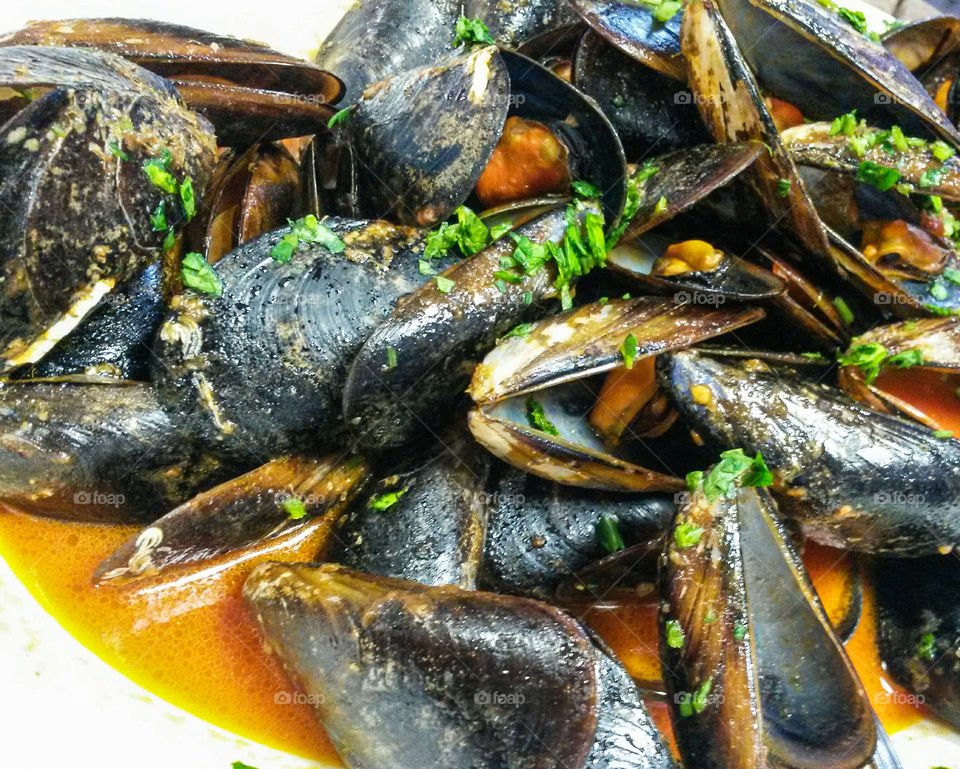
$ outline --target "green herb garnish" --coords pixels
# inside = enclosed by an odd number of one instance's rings
[[[444,294],[448,294],[452,291],[456,284],[454,280],[448,278],[438,274],[435,279],[437,290]]]
[[[936,653],[936,644],[934,635],[931,633],[926,633],[921,638],[917,646],[915,655],[917,658],[931,661],[935,659]]]
[[[685,479],[689,490],[691,493],[696,491],[699,487],[703,480],[704,473],[701,471],[692,471],[686,475]]]
[[[953,437],[953,432],[948,430],[936,430],[933,434],[934,438],[939,439],[947,439]]]
[[[542,404],[531,397],[526,400],[526,406],[528,421],[531,426],[537,429],[552,435],[558,435],[559,433],[556,427],[546,416]]]
[[[345,122],[349,120],[352,114],[352,105],[336,111],[336,113],[327,121],[327,127],[331,129],[337,125]]]
[[[602,197],[601,193],[597,187],[590,183],[582,180],[573,181],[571,186],[575,194],[580,197],[586,199],[596,199]]]
[[[284,263],[288,262],[301,243],[317,243],[323,246],[332,253],[339,253],[345,251],[345,244],[330,228],[318,221],[314,215],[310,214],[297,220],[287,220],[292,232],[284,234],[279,242],[271,249],[270,256],[278,263]]]
[[[624,365],[628,370],[632,369],[638,349],[638,343],[636,337],[631,333],[629,333],[620,347],[620,353],[624,361]]]
[[[791,190],[792,184],[790,180],[782,178],[778,180],[777,187],[777,196],[784,198],[788,196]]]
[[[179,194],[184,215],[187,223],[193,218],[196,212],[196,203],[192,179],[188,176],[179,184]]]
[[[392,346],[387,346],[386,351],[386,369],[389,370],[397,367],[398,362],[398,358],[396,350]]]
[[[698,714],[704,711],[707,706],[707,699],[712,687],[712,678],[708,678],[700,685],[694,694],[691,702],[693,711]]]
[[[741,487],[764,487],[772,485],[773,477],[766,465],[759,451],[753,459],[746,455],[741,448],[721,452],[721,459],[706,475],[703,480],[703,489],[708,501],[713,501],[722,495],[729,498],[733,496],[739,479]]]
[[[944,141],[938,139],[929,145],[929,149],[936,159],[943,163],[955,154],[955,149]]]
[[[843,321],[848,325],[853,323],[854,319],[853,313],[843,298],[838,296],[831,301]]]
[[[169,170],[163,160],[157,159],[149,159],[143,163],[142,169],[152,184],[166,193],[173,194],[177,192],[179,186],[175,177]]]
[[[372,497],[368,503],[368,507],[373,510],[381,512],[385,511],[394,506],[410,488],[406,486],[398,490],[385,493],[376,497]]]
[[[900,172],[896,169],[885,166],[869,161],[862,161],[859,165],[856,174],[856,180],[871,185],[882,191],[890,190],[900,179]]]
[[[530,334],[534,327],[534,323],[521,323],[506,333],[502,338],[503,339],[515,337],[525,337]]]
[[[456,22],[455,30],[454,47],[463,44],[482,44],[491,45],[495,42],[490,33],[486,25],[479,19],[470,19],[462,15]]]
[[[838,16],[849,24],[861,34],[867,34],[867,23],[866,18],[861,11],[855,11],[841,7],[836,10]]]
[[[281,505],[291,519],[298,520],[303,518],[307,515],[307,511],[303,501],[296,497],[289,497],[284,499]]]
[[[733,638],[735,642],[741,642],[746,636],[747,630],[747,626],[739,623],[734,624]]]
[[[613,553],[621,551],[625,549],[625,544],[619,530],[618,519],[612,516],[601,516],[596,526],[596,536],[598,541],[604,550],[608,553]]]
[[[829,132],[830,137],[840,134],[852,137],[858,125],[858,121],[856,115],[856,109],[834,119]]]
[[[666,635],[665,641],[667,646],[671,648],[679,649],[683,648],[685,637],[683,630],[679,622],[671,619],[666,621],[665,625]]]
[[[120,147],[116,140],[110,140],[107,145],[108,149],[113,156],[117,157],[122,161],[129,162],[130,158],[128,154]]]
[[[677,525],[674,529],[674,540],[679,548],[684,549],[694,546],[699,542],[703,533],[703,529],[690,522],[684,522]]]
[[[157,206],[150,215],[150,222],[153,231],[158,232],[167,230],[168,226],[165,213],[165,200],[161,199]]]
[[[223,284],[213,267],[206,261],[202,255],[196,252],[189,252],[183,257],[181,272],[184,286],[205,294],[217,297],[221,296],[223,291]]]

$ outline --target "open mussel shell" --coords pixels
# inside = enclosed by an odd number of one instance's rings
[[[317,65],[337,74],[345,84],[344,102],[351,103],[358,100],[367,86],[405,71],[431,65],[454,50],[455,25],[459,17],[478,18],[486,24],[495,42],[513,49],[545,32],[571,24],[574,18],[564,1],[552,0],[470,0],[464,3],[439,0],[423,5],[404,0],[369,0],[362,5],[350,7],[320,46],[315,58]]]
[[[904,64],[906,68],[918,75],[944,58],[956,52],[960,39],[960,17],[949,15],[938,15],[932,17],[895,25],[881,37],[883,46]]]
[[[937,714],[960,729],[960,666],[957,661],[960,650],[960,608],[956,599],[960,591],[960,562],[955,552],[918,559],[880,558],[872,562],[871,574],[876,593],[877,607],[877,632],[881,656],[889,673]]]
[[[879,344],[891,357],[909,351],[919,351],[922,359],[917,365],[925,369],[951,374],[960,374],[960,318],[954,317],[915,319],[914,320],[876,327],[854,339],[853,345]],[[884,390],[881,383],[867,383],[865,372],[858,366],[841,366],[838,375],[838,383],[847,393],[877,410],[909,416],[935,430],[940,427],[935,420],[919,409]]]
[[[627,547],[655,538],[667,529],[675,510],[674,496],[666,494],[615,494],[560,485],[511,467],[502,467],[488,493],[488,519],[480,579],[482,587],[500,593],[523,594],[549,600],[562,582],[578,580],[576,575],[608,554],[598,538],[598,526],[603,518],[613,519]]]
[[[634,299],[619,299],[593,303],[533,324],[527,333],[502,339],[476,368],[468,391],[476,403],[484,405],[608,371],[624,364],[620,349],[628,334],[633,334],[637,342],[635,361],[670,350],[683,348],[749,324],[762,318],[763,310],[739,307],[721,308],[697,307],[658,297],[641,297]]]
[[[280,144],[265,143],[252,146],[240,155],[229,149],[222,154],[207,191],[205,210],[185,230],[184,250],[202,253],[211,265],[236,247],[266,232],[281,226],[289,219],[297,219],[305,212],[299,165],[288,150]]]
[[[348,363],[365,338],[390,312],[397,297],[412,291],[426,279],[417,268],[419,237],[415,231],[381,222],[329,219],[323,222],[343,241],[345,250],[335,254],[319,243],[300,243],[289,262],[280,264],[271,257],[271,251],[288,229],[275,230],[241,246],[219,261],[216,267],[225,287],[219,297],[188,292],[175,298],[156,338],[153,374],[167,409],[206,445],[261,463],[275,455],[332,445],[341,431],[340,400]]]
[[[108,376],[123,380],[148,381],[153,337],[164,314],[161,292],[161,265],[155,262],[133,280],[110,294],[43,358],[23,372],[23,378],[45,378],[84,375]]]
[[[244,595],[267,640],[311,700],[344,763],[349,767],[388,766],[398,769],[443,769],[472,766],[570,768],[623,765],[666,769],[674,764],[623,668],[568,615],[548,605],[527,599],[364,575],[338,566],[270,563],[255,568],[244,586]]]
[[[186,177],[192,180],[198,207],[216,157],[215,139],[206,121],[185,109],[167,81],[114,56],[93,51],[22,46],[0,48],[0,83],[13,89],[52,88],[9,119],[0,131],[0,283],[0,372],[39,360],[115,287],[130,279],[159,258],[165,233],[153,231],[149,214],[165,202],[169,226],[178,230],[184,221],[179,195],[156,188],[141,166],[169,152],[168,172],[179,185]]]
[[[113,583],[151,576],[172,567],[200,562],[283,535],[317,517],[326,516],[332,528],[368,476],[369,469],[360,457],[335,455],[323,458],[299,455],[276,458],[258,468],[201,493],[150,524],[108,556],[94,573],[94,583]]]
[[[395,447],[418,436],[428,428],[444,422],[469,381],[472,365],[493,346],[497,338],[517,324],[543,313],[548,300],[556,294],[554,266],[547,265],[516,283],[507,283],[502,290],[496,286],[493,273],[500,269],[500,259],[512,255],[517,244],[507,234],[478,253],[450,267],[442,275],[454,284],[443,291],[433,279],[396,306],[392,313],[365,341],[352,363],[343,393],[343,414],[348,426],[362,445],[373,447]],[[567,227],[565,207],[557,207],[519,226],[513,233],[538,243],[562,241]],[[580,221],[591,207],[587,206],[577,214]],[[395,364],[385,365],[394,356]]]
[[[809,119],[826,120],[855,109],[862,118],[875,119],[886,128],[895,123],[912,135],[940,137],[954,144],[960,143],[960,135],[909,70],[891,53],[855,30],[835,13],[816,3],[793,0],[718,0],[721,11],[762,87],[777,97],[794,105]]]
[[[281,53],[259,43],[214,34],[189,27],[143,19],[97,18],[31,22],[24,28],[0,38],[0,45],[37,45],[93,48],[108,51],[172,80],[188,105],[208,118],[214,124],[221,145],[242,144],[314,133],[323,128],[333,112],[328,105],[339,100],[343,87],[337,77],[307,62]]]
[[[684,147],[707,143],[710,138],[690,97],[690,92],[684,83],[640,63],[608,42],[596,32],[586,31],[576,49],[573,61],[573,83],[581,91],[595,100],[613,125],[622,142],[628,161]]]
[[[864,150],[861,157],[850,145],[849,137],[844,134],[830,135],[831,124],[823,122],[805,124],[786,129],[781,134],[785,146],[796,163],[855,175],[862,161],[867,161],[891,168],[895,167],[900,173],[899,185],[908,185],[911,191],[922,194],[937,195],[950,200],[960,200],[960,160],[955,154],[943,161],[935,157],[928,147],[910,147],[891,155],[877,144]],[[921,179],[924,172],[934,172],[930,182]]]
[[[763,310],[756,308],[708,308],[661,298],[646,298],[597,302],[540,322],[522,335],[504,338],[476,369],[468,391],[478,405],[469,415],[469,424],[474,437],[497,457],[521,469],[559,483],[613,491],[678,491],[683,485],[661,458],[650,457],[642,446],[625,446],[615,454],[586,418],[597,401],[597,394],[585,379],[624,364],[620,346],[631,335],[636,343],[635,361],[673,349],[678,349],[739,328],[763,317]],[[546,430],[530,418],[532,397],[554,430]],[[657,462],[658,471],[646,467],[649,462]]]
[[[380,576],[406,579],[428,585],[456,585],[465,589],[475,589],[485,535],[490,496],[486,489],[491,460],[466,434],[461,418],[451,421],[452,426],[439,437],[396,451],[379,464],[376,482],[354,502],[339,527],[328,559],[350,568]]]
[[[577,12],[599,35],[630,56],[648,67],[678,80],[685,79],[685,68],[680,49],[679,30],[683,12],[679,12],[664,24],[654,18],[655,6],[621,0],[573,0],[572,5]]]
[[[231,470],[196,450],[185,438],[160,405],[151,385],[110,380],[85,379],[57,381],[20,381],[0,385],[0,498],[29,512],[64,519],[128,523],[150,521],[193,494],[229,475]]]
[[[960,476],[954,471],[960,461],[960,440],[937,438],[931,430],[914,422],[870,410],[833,386],[807,381],[791,370],[754,360],[728,358],[685,350],[659,358],[660,382],[689,426],[719,449],[741,448],[750,453],[761,451],[775,478],[774,487],[784,514],[800,522],[809,536],[825,544],[861,551],[911,556],[927,554],[960,543]]]
[[[876,743],[873,714],[864,691],[778,519],[772,498],[764,491],[744,487],[710,501],[701,487],[690,495],[689,502],[680,509],[661,564],[661,654],[676,736],[682,755],[690,765],[709,767],[823,767],[856,769],[871,759]],[[683,532],[701,532],[693,544]],[[674,623],[680,632],[667,633],[666,622]]]
[[[430,67],[400,73],[366,89],[345,125],[348,145],[342,157],[341,174],[346,188],[338,197],[342,209],[349,215],[387,217],[410,225],[429,226],[446,219],[473,192],[501,136],[508,115],[535,120],[546,126],[567,150],[571,177],[590,182],[602,191],[605,213],[611,223],[620,215],[626,195],[625,160],[615,130],[593,102],[555,74],[519,53],[487,47],[441,61]]]

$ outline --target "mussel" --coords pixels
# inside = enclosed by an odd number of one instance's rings
[[[0,274],[0,372],[39,360],[117,285],[127,281],[160,256],[162,243],[196,211],[217,155],[213,135],[208,122],[185,108],[168,81],[112,55],[86,50],[17,46],[0,49],[0,82],[9,89],[36,89],[42,94],[6,120],[0,141],[0,227],[3,258]],[[152,215],[163,212],[163,227]]]
[[[343,87],[336,77],[300,59],[283,54],[260,43],[215,34],[190,27],[143,19],[111,18],[94,18],[31,22],[25,27],[0,38],[0,45],[35,45],[100,49],[125,58],[168,79],[177,89],[186,104],[206,117],[215,127],[220,144],[246,146],[257,142],[315,133],[323,129],[333,113],[331,106],[340,99]]]
[[[955,469],[960,461],[960,440],[939,438],[928,428],[908,420],[872,411],[832,386],[803,379],[797,372],[756,359],[732,358],[685,350],[659,358],[660,381],[691,428],[720,448],[761,452],[774,472],[774,487],[784,514],[800,522],[809,536],[824,543],[860,551],[905,555],[929,554],[960,543],[960,478]]]
[[[309,695],[343,762],[354,769],[397,769],[467,767],[550,767],[574,769],[599,766],[673,767],[673,760],[619,663],[565,612],[533,600],[363,575],[335,565],[275,564],[261,564],[247,579],[243,593],[268,641],[294,677]]]
[[[169,412],[203,444],[258,465],[273,456],[334,445],[343,433],[339,404],[348,364],[368,334],[391,310],[397,298],[412,291],[427,279],[417,268],[422,242],[418,232],[383,222],[331,219],[316,224],[317,242],[300,242],[286,262],[270,256],[282,238],[296,235],[290,227],[268,233],[237,248],[215,265],[224,286],[222,297],[189,292],[176,296],[156,338],[153,378]],[[385,352],[375,365],[386,368],[390,365]]]
[[[861,767],[872,757],[876,741],[873,713],[863,689],[776,515],[774,501],[764,490],[737,486],[730,468],[720,472],[723,461],[699,483],[677,515],[662,561],[661,650],[676,736],[685,760],[703,767]]]

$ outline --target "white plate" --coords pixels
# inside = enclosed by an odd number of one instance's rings
[[[40,769],[227,769],[237,759],[260,769],[323,769],[322,765],[273,750],[219,729],[154,696],[100,660],[60,627],[35,601],[0,558],[0,766]],[[348,0],[270,0],[261,6],[229,0],[206,0],[178,5],[156,0],[35,0],[4,10],[3,25],[15,30],[28,20],[104,16],[154,18],[261,41],[287,53],[303,56],[311,54],[352,1]],[[906,769],[930,769],[935,766],[960,769],[960,735],[934,723],[922,722],[893,736]],[[845,7],[862,9],[879,29],[885,15],[857,0],[846,0]]]

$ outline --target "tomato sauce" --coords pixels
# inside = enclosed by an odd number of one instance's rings
[[[148,690],[214,724],[258,742],[313,760],[340,763],[308,705],[288,702],[294,686],[276,659],[265,650],[253,621],[243,605],[240,593],[243,582],[255,564],[265,560],[311,561],[327,540],[330,525],[321,518],[273,540],[235,554],[124,585],[93,586],[89,580],[99,562],[136,532],[136,528],[56,521],[24,514],[0,504],[0,553],[34,596],[74,636],[105,661]],[[655,597],[651,595],[592,609],[583,617],[614,649],[632,675],[640,681],[656,681],[660,678]],[[890,733],[903,729],[925,715],[885,673],[876,648],[873,596],[869,584],[864,585],[862,615],[846,648],[880,718]],[[884,370],[877,384],[936,418],[943,428],[960,434],[960,378],[914,368],[904,371]],[[804,554],[806,566],[829,615],[835,620],[846,604],[852,570],[850,557],[842,552],[807,543]],[[671,732],[665,703],[649,702],[651,712],[669,740]]]

